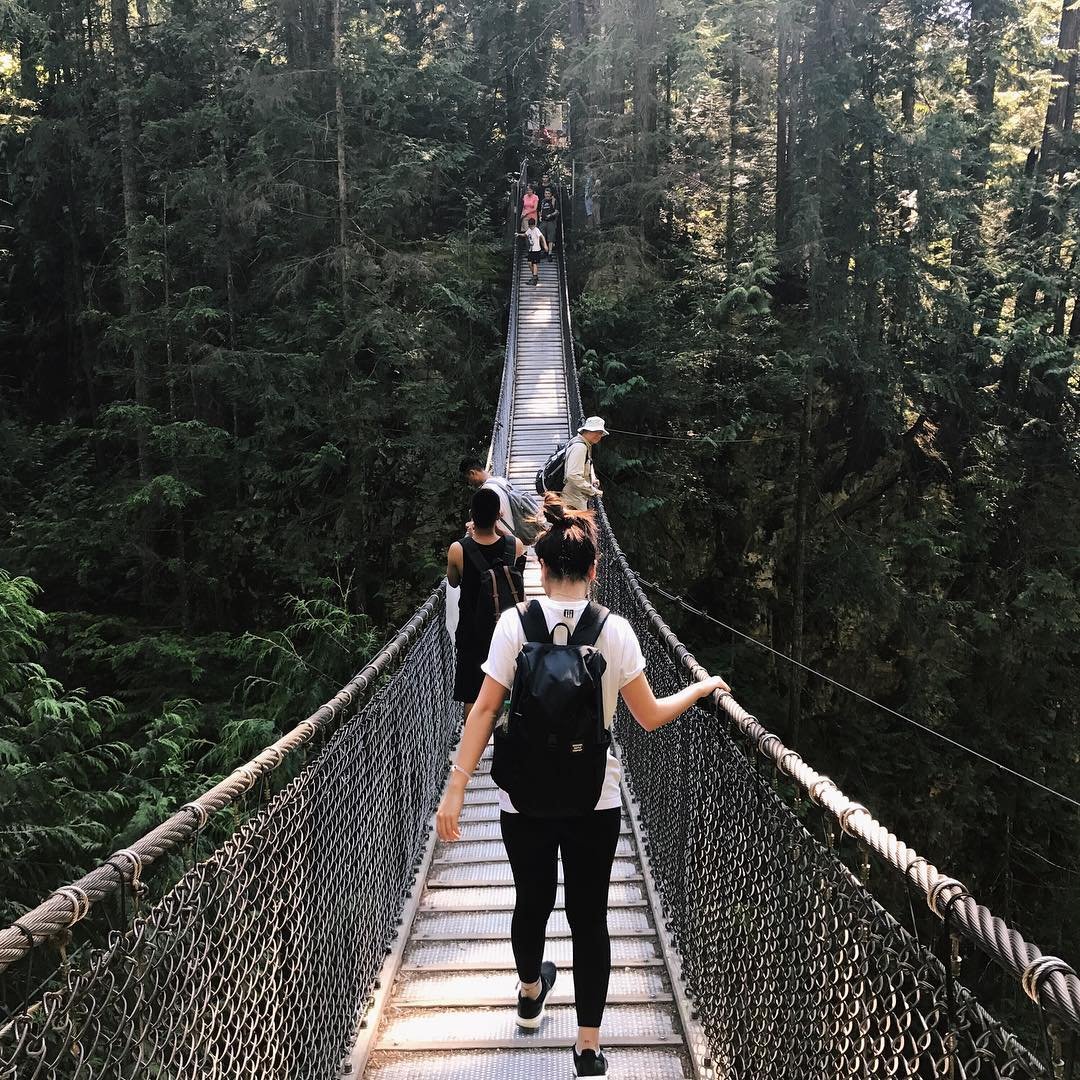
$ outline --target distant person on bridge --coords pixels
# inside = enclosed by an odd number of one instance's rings
[[[535,496],[519,490],[507,478],[490,474],[485,465],[479,458],[470,456],[461,461],[460,470],[462,478],[472,489],[492,489],[500,498],[500,512],[494,528],[501,535],[514,535],[528,546],[534,542],[540,530],[535,520],[540,508]],[[473,532],[473,523],[469,522],[468,531],[470,536]]]
[[[523,234],[528,242],[528,256],[532,273],[532,282],[534,286],[539,285],[539,266],[543,251],[548,251],[548,244],[542,232],[537,226],[535,217],[530,217],[527,230]]]
[[[587,228],[591,228],[600,224],[600,183],[590,167],[584,183],[584,208]]]
[[[557,233],[559,212],[558,199],[554,189],[549,185],[545,185],[540,203],[539,213],[541,230],[546,240],[550,258],[554,261],[554,245]]]
[[[579,510],[588,509],[588,498],[602,495],[592,464],[592,449],[608,433],[603,419],[597,415],[587,418],[579,428],[577,436],[550,456],[536,476],[536,488],[538,493],[553,492],[558,493],[569,508]]]
[[[487,656],[492,634],[502,611],[524,599],[523,577],[525,545],[512,535],[501,535],[495,528],[500,512],[500,496],[495,490],[481,487],[472,497],[472,533],[448,548],[446,576],[450,586],[460,587],[458,624],[455,635],[456,657],[454,700],[462,702],[466,719],[484,680],[481,666]]]
[[[529,219],[535,219],[538,213],[539,197],[536,191],[534,184],[530,183],[522,200],[521,213],[521,230],[523,231],[531,224],[536,224]]]
[[[573,940],[573,965],[578,1034],[572,1053],[577,1077],[608,1075],[599,1033],[607,998],[611,959],[607,917],[608,891],[621,825],[620,762],[610,752],[610,732],[619,695],[646,732],[661,727],[713,692],[730,690],[721,678],[707,678],[663,699],[656,699],[645,672],[646,665],[636,634],[626,620],[589,601],[590,589],[596,577],[598,537],[593,514],[569,509],[554,493],[545,495],[544,515],[549,527],[535,543],[545,597],[503,613],[493,635],[478,698],[468,717],[456,761],[437,815],[438,836],[445,841],[461,839],[459,824],[466,786],[494,732],[496,749],[491,773],[499,787],[501,831],[517,889],[511,936],[519,982],[517,1023],[527,1029],[539,1028],[557,973],[554,963],[543,960],[547,922],[556,902],[560,851],[564,874],[565,909]],[[500,721],[506,696],[512,688],[509,716]]]

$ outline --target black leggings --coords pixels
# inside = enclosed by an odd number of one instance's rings
[[[608,887],[620,830],[621,810],[615,808],[567,818],[540,818],[502,812],[501,828],[516,887],[516,904],[512,921],[511,935],[518,976],[523,983],[534,983],[540,976],[547,921],[556,901],[558,857],[561,848],[564,876],[565,909],[572,936],[577,1019],[580,1027],[601,1027],[610,975],[610,943],[607,925]]]

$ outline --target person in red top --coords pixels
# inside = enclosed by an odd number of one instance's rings
[[[522,201],[521,232],[524,232],[528,226],[529,218],[538,219],[538,213],[539,197],[536,192],[535,185],[530,183]]]

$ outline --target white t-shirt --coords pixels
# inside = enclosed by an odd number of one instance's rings
[[[508,493],[508,481],[500,477],[490,477],[481,487],[494,491],[498,494],[500,501],[500,517],[503,525],[512,533],[514,528],[514,521]]]
[[[541,249],[541,239],[543,234],[539,228],[535,226],[526,230],[526,236],[530,243],[530,250],[538,253]]]
[[[646,665],[639,643],[631,626],[623,617],[610,614],[595,645],[606,660],[606,668],[601,680],[605,726],[611,728],[618,702],[619,691],[645,670]],[[512,688],[518,655],[525,642],[525,635],[517,609],[511,608],[502,614],[495,628],[487,660],[482,666],[482,671],[508,689]],[[587,605],[588,600],[564,601],[540,597],[549,632],[559,623],[566,623],[571,635],[576,627],[578,618]],[[621,769],[619,761],[609,750],[606,776],[595,810],[613,809],[621,805],[620,788]],[[512,813],[516,812],[507,794],[499,790],[499,809]]]

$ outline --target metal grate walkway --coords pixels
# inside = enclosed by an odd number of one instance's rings
[[[539,1030],[524,1032],[515,1023],[516,978],[509,936],[514,891],[500,836],[496,792],[485,760],[467,791],[460,843],[434,845],[425,883],[413,906],[412,923],[363,1074],[369,1080],[561,1080],[574,1074],[569,1048],[576,1036],[570,939],[560,890],[548,928],[547,958],[559,965],[559,978]],[[603,1032],[614,1075],[630,1080],[686,1080],[694,1076],[686,1049],[631,819],[624,805],[623,830],[612,873],[609,922],[612,938],[612,976]],[[569,432],[561,318],[561,284],[557,264],[543,262],[540,286],[533,287],[527,261],[519,257],[517,329],[508,475],[517,486],[529,487],[538,467]],[[539,592],[539,571],[532,562],[527,577],[528,592]]]

